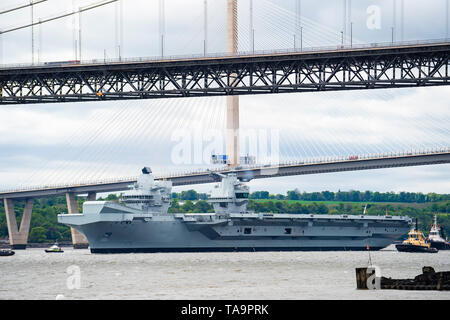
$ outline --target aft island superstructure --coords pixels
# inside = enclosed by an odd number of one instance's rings
[[[409,231],[411,221],[410,217],[388,216],[309,214],[257,213],[247,211],[249,188],[232,173],[227,175],[212,173],[218,181],[207,201],[215,208],[213,213],[168,213],[172,185],[170,181],[155,181],[149,168],[144,168],[140,177],[121,198],[119,202],[109,201],[88,201],[83,204],[83,214],[58,214],[58,221],[76,229],[86,236],[92,253],[149,252],[254,251],[348,250],[366,250],[368,245],[371,250],[379,250],[391,244],[398,238]]]

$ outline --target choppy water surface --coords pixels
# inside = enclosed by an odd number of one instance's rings
[[[356,290],[355,268],[367,266],[368,252],[283,252],[229,253],[172,253],[99,255],[91,254],[89,250],[74,250],[70,248],[64,248],[65,252],[61,254],[46,254],[43,249],[28,249],[24,251],[16,251],[16,255],[11,257],[0,257],[0,299],[103,299],[257,299],[450,299],[450,292],[384,290],[380,291]],[[392,246],[390,249],[371,253],[373,263],[380,268],[383,276],[398,278],[412,278],[421,273],[422,266],[427,265],[434,267],[436,271],[450,271],[450,251],[442,251],[436,254],[410,253],[398,253]]]

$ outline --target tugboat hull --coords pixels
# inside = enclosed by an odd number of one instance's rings
[[[431,247],[440,250],[450,250],[450,243],[443,238],[440,234],[441,229],[439,225],[437,223],[437,215],[434,215],[434,224],[432,224],[428,239],[429,242]]]
[[[15,252],[13,251],[0,251],[0,256],[11,256],[15,254]]]
[[[439,250],[450,250],[450,244],[445,242],[431,241],[430,244],[432,248],[435,248]]]
[[[424,246],[420,246],[408,244],[398,244],[397,243],[396,248],[399,252],[419,252],[432,253],[436,253],[439,251],[435,248],[429,248]]]

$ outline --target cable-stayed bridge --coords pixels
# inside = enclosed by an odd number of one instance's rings
[[[160,0],[160,37],[157,42],[160,48],[160,56],[151,58],[126,58],[121,55],[122,44],[117,45],[119,54],[116,59],[105,58],[94,60],[81,59],[81,13],[116,1],[104,1],[87,9],[79,9],[80,26],[75,58],[61,61],[36,62],[29,64],[0,66],[0,104],[7,105],[84,102],[146,99],[191,98],[203,96],[227,96],[227,154],[230,160],[229,167],[215,170],[222,173],[236,172],[243,181],[273,177],[440,164],[450,163],[450,151],[446,148],[420,152],[393,153],[374,156],[363,155],[317,161],[305,161],[244,167],[239,166],[239,95],[247,95],[331,91],[362,90],[389,88],[442,86],[449,84],[449,68],[450,42],[447,36],[441,40],[394,41],[394,28],[392,32],[392,41],[385,43],[357,44],[351,33],[348,38],[348,30],[353,26],[345,20],[346,31],[342,31],[340,44],[326,45],[312,45],[308,38],[327,37],[339,31],[322,31],[318,25],[302,17],[297,10],[294,15],[267,1],[260,1],[271,9],[263,18],[272,21],[286,16],[293,19],[294,25],[292,46],[288,45],[279,50],[255,48],[255,30],[253,26],[252,0],[250,0],[250,25],[247,32],[248,50],[240,50],[239,43],[243,41],[237,16],[238,4],[237,0],[227,0],[226,30],[226,53],[212,53],[208,48],[206,2],[205,3],[203,53],[195,55],[171,56],[167,54],[164,16],[164,1]],[[4,199],[11,244],[17,247],[25,247],[34,199],[58,195],[66,195],[69,214],[77,212],[75,196],[88,193],[88,199],[94,199],[97,193],[125,190],[136,178],[107,181],[81,182],[31,188],[23,188],[1,192],[0,199]],[[216,181],[207,169],[175,175],[170,173],[157,178],[172,181],[175,186],[208,183]],[[14,203],[17,199],[26,201],[21,227],[17,228],[14,212]],[[82,237],[73,230],[72,237],[75,245],[83,243]],[[77,14],[73,12],[46,20],[50,21]],[[43,24],[32,21],[28,28]],[[116,40],[121,37],[116,27]],[[8,32],[20,29],[11,27]],[[311,30],[307,35],[308,26]]]
[[[200,170],[184,173],[155,176],[156,180],[172,181],[173,186],[178,186],[211,183],[216,182],[216,177],[211,173],[235,173],[240,180],[246,182],[256,179],[301,175],[366,170],[403,167],[442,164],[450,163],[450,150],[437,150],[433,151],[395,154],[387,154],[375,156],[353,156],[349,159],[326,159],[314,161],[283,164],[276,164],[259,166],[257,165],[231,168],[227,167],[210,170]],[[89,182],[79,182],[75,184],[65,185],[46,186],[24,189],[0,191],[0,199],[6,199],[25,200],[31,198],[42,198],[70,194],[89,194],[93,195],[99,193],[114,192],[126,190],[137,181],[136,177],[105,181]]]

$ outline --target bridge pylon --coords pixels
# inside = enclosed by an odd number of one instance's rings
[[[230,167],[235,167],[239,165],[239,95],[227,96],[227,146],[226,151]],[[237,0],[227,0],[227,51],[234,54],[238,52],[238,4]],[[236,86],[233,80],[237,78],[237,74],[231,74],[230,85],[232,86]]]

